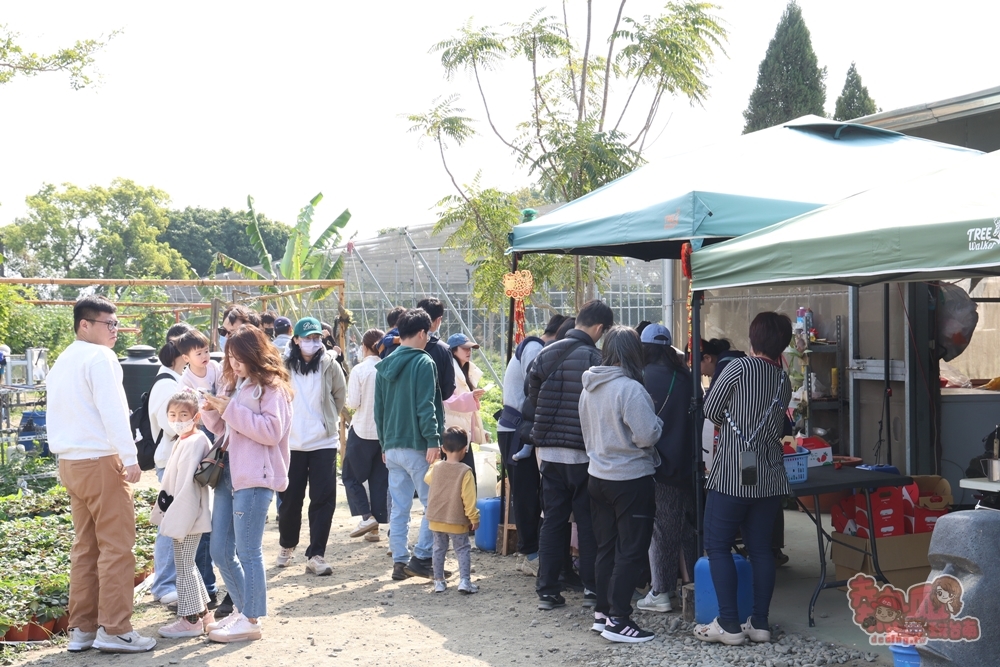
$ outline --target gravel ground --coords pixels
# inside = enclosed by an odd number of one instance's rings
[[[291,566],[283,570],[274,566],[279,540],[274,518],[266,528],[264,542],[269,591],[269,616],[264,620],[262,641],[229,645],[209,643],[206,639],[159,640],[154,652],[117,659],[94,651],[70,655],[62,642],[37,646],[12,658],[14,664],[86,667],[116,663],[139,667],[164,667],[175,664],[222,665],[245,664],[272,667],[346,664],[408,666],[449,665],[583,665],[599,667],[703,667],[726,666],[801,667],[835,664],[858,666],[891,664],[876,655],[783,632],[777,627],[775,643],[732,647],[704,644],[694,639],[678,614],[636,613],[638,624],[657,633],[653,641],[638,645],[612,644],[590,630],[592,613],[581,606],[582,594],[567,592],[567,607],[546,612],[537,610],[532,578],[515,570],[515,558],[473,551],[473,579],[480,587],[480,593],[468,597],[457,593],[457,576],[452,576],[447,593],[433,594],[427,580],[414,578],[399,582],[390,580],[392,561],[386,554],[386,541],[371,543],[347,537],[357,520],[349,517],[341,489],[327,556],[335,572],[329,577],[306,575],[301,548]],[[171,620],[173,615],[146,595],[136,607],[133,623],[141,633],[155,636],[157,628]],[[457,570],[457,563],[449,555],[449,569]],[[416,526],[420,512],[415,509],[411,526]]]

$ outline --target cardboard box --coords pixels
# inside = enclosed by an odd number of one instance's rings
[[[936,510],[932,510],[921,507],[912,507],[904,514],[906,523],[905,532],[909,534],[928,533],[932,532],[938,518],[948,513],[948,509]]]
[[[910,585],[925,582],[931,569],[927,557],[932,533],[917,534],[888,537],[876,540],[880,566],[890,583],[897,587],[906,590]],[[832,559],[836,566],[836,575],[838,580],[847,580],[855,574],[861,572],[874,575],[874,568],[871,562],[871,556],[866,552],[869,548],[869,540],[837,533],[833,533]],[[857,551],[849,547],[854,547],[863,551]]]
[[[933,510],[945,509],[951,506],[954,502],[949,482],[943,477],[932,475],[924,476],[911,476],[919,489],[919,506]]]
[[[798,444],[809,451],[808,467],[815,467],[829,465],[833,465],[833,453],[832,448],[824,439],[814,436],[806,438],[802,437],[798,438]]]
[[[873,518],[869,518],[867,511],[867,504],[863,493],[856,494],[855,499],[856,506],[855,517],[859,537],[868,537],[868,530],[874,530],[876,537],[885,537],[903,535],[905,531],[904,506],[902,491],[897,487],[881,487],[870,493]]]

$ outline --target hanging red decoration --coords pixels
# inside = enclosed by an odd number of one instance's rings
[[[529,270],[519,270],[512,273],[508,273],[503,276],[504,294],[515,301],[514,312],[514,345],[519,344],[525,337],[525,312],[524,299],[533,292],[533,277]]]
[[[684,277],[691,281],[692,276],[691,257],[693,250],[691,243],[685,242],[681,248],[681,264]]]

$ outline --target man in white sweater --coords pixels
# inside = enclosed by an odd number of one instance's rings
[[[155,639],[140,635],[132,629],[135,516],[130,484],[139,481],[141,473],[129,420],[129,412],[122,382],[122,368],[111,348],[116,343],[118,324],[115,305],[103,297],[89,295],[78,300],[74,308],[75,341],[60,354],[47,377],[48,407],[48,434],[50,450],[59,457],[59,477],[70,495],[75,535],[71,556],[69,620],[70,630],[68,649],[75,652],[95,647],[104,652],[125,653],[149,651],[156,645]]]

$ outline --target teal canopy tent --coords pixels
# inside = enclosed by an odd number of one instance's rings
[[[692,255],[693,289],[706,290],[740,286],[819,282],[864,285],[890,281],[917,281],[1000,275],[1000,151],[971,159],[953,167],[869,191],[747,235],[697,251]]]
[[[681,243],[691,240],[695,246],[740,236],[885,183],[953,165],[980,153],[866,126],[831,121],[814,116],[806,116],[790,122],[651,163],[536,220],[515,226],[510,237],[511,252],[627,256],[646,260],[679,257]]]

